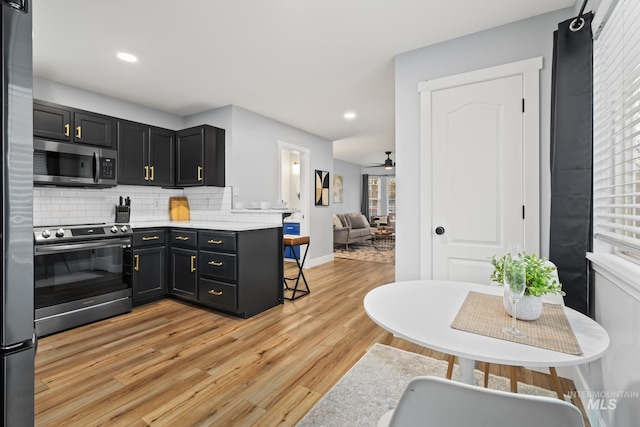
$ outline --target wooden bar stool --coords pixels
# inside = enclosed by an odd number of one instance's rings
[[[310,244],[310,236],[287,235],[283,235],[283,242],[285,247],[291,247],[291,253],[292,252],[298,268],[298,273],[296,277],[284,277],[284,291],[292,291],[290,298],[284,295],[284,299],[291,301],[310,293],[309,287],[303,272],[303,268]],[[294,246],[306,245],[305,251],[301,261]],[[287,281],[295,281],[295,285],[291,288],[288,284]],[[299,289],[300,279],[301,277],[304,285],[304,288]]]

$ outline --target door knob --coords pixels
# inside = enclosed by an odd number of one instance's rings
[[[441,235],[445,233],[445,231],[444,227],[440,226],[438,226],[437,228],[436,226],[435,232],[437,235]]]

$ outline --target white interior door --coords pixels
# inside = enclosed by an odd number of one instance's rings
[[[433,187],[432,220],[434,228],[433,237],[433,278],[488,283],[492,267],[489,261],[493,255],[503,253],[509,244],[516,243],[523,247],[524,240],[523,147],[522,75],[517,75],[435,91],[432,95],[432,159]]]
[[[540,164],[539,71],[543,65],[542,57],[539,57],[422,82],[419,86],[421,107],[420,242],[420,278],[454,280],[489,283],[491,257],[506,252],[508,245],[517,242],[529,253],[539,253],[540,237]]]

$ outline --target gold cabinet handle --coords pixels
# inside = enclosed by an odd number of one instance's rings
[[[198,181],[202,181],[202,172],[203,168],[200,166],[198,166],[197,171],[197,179]]]
[[[216,267],[224,265],[223,264],[223,262],[209,261],[208,264],[212,266],[216,266]]]
[[[149,166],[145,165],[144,167],[145,173],[144,180],[147,181],[149,180]]]
[[[76,129],[76,137],[80,139],[81,137],[82,139],[82,135],[81,126],[77,126]]]
[[[139,271],[139,255],[135,254],[134,257],[135,262],[134,269],[135,271]]]
[[[218,245],[223,243],[223,241],[221,240],[208,240],[209,245],[210,244],[214,244]]]
[[[190,272],[192,273],[196,271],[195,263],[196,257],[197,256],[191,256],[191,268]]]
[[[190,239],[188,236],[176,236],[175,240],[184,241],[186,241]]]
[[[151,166],[149,167],[150,171],[150,176],[149,180],[152,181],[154,181],[154,166]]]
[[[70,124],[65,124],[64,129],[64,135],[68,137],[70,134]]]
[[[223,292],[221,291],[209,290],[208,293],[212,295],[219,296],[223,294]]]
[[[143,242],[144,241],[159,240],[159,236],[155,235],[153,236],[146,236],[142,237]]]

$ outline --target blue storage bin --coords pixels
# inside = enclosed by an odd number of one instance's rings
[[[292,222],[285,222],[283,226],[283,235],[300,235],[300,223]],[[293,249],[290,247],[285,247],[284,253],[284,257],[287,258],[294,259],[294,255],[293,251],[294,249],[296,255],[300,260],[300,246],[294,246]]]

